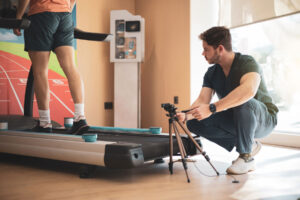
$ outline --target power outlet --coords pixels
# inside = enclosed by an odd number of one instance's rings
[[[109,110],[109,109],[113,109],[113,102],[104,102],[104,109]]]
[[[178,104],[179,102],[179,97],[178,96],[174,96],[174,104]]]

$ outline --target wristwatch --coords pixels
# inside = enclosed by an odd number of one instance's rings
[[[213,103],[209,105],[209,109],[212,113],[212,114],[216,113],[216,108],[215,103],[214,105]]]

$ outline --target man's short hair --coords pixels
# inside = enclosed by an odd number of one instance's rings
[[[231,35],[229,29],[223,26],[219,26],[217,27],[213,27],[207,30],[199,35],[199,39],[203,40],[203,41],[207,42],[208,45],[212,46],[216,49],[219,45],[223,45],[226,50],[228,51],[232,51]]]

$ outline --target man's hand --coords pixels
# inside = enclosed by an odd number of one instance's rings
[[[21,34],[21,30],[19,29],[13,29],[13,33],[18,36],[19,36],[23,35]]]
[[[18,3],[18,5],[16,15],[16,19],[22,19],[23,16],[27,7],[28,7],[30,0],[19,0]],[[18,36],[21,36],[21,32],[20,29],[13,29],[14,34]]]
[[[204,119],[210,117],[212,113],[211,112],[209,108],[209,104],[200,104],[200,105],[187,113],[187,114],[191,114],[195,119],[199,120],[199,121]]]
[[[180,112],[175,114],[177,115],[176,116],[180,122],[184,122],[186,118],[186,113]]]

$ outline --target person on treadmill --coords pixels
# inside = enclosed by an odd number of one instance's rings
[[[233,161],[231,166],[227,169],[227,173],[236,174],[244,174],[255,169],[255,162],[254,157],[259,151],[262,145],[254,139],[268,136],[277,124],[277,116],[278,108],[274,105],[267,89],[261,69],[253,57],[232,51],[231,35],[229,29],[222,27],[213,27],[203,32],[199,37],[203,43],[203,55],[209,64],[213,64],[208,69],[204,77],[202,88],[198,97],[194,103],[190,107],[191,111],[177,114],[178,119],[183,122],[187,121],[187,126],[190,131],[211,141],[230,151],[235,147],[240,156]],[[217,94],[219,100],[215,102],[211,103],[214,94]]]
[[[88,127],[84,113],[84,101],[83,103],[84,88],[82,80],[75,64],[73,44],[74,34],[74,30],[71,12],[75,4],[75,0],[19,0],[16,17],[17,19],[21,19],[29,3],[28,17],[31,22],[30,27],[24,31],[25,49],[28,53],[32,64],[34,79],[34,89],[37,101],[39,112],[39,123],[32,131],[45,132],[52,132],[52,126],[50,116],[49,103],[50,97],[48,79],[48,64],[51,51],[55,52],[57,58],[61,67],[66,75],[74,104],[75,109],[74,116],[74,122],[70,132],[72,134],[80,134],[90,128]],[[14,34],[20,36],[21,34],[20,29],[14,29]]]

